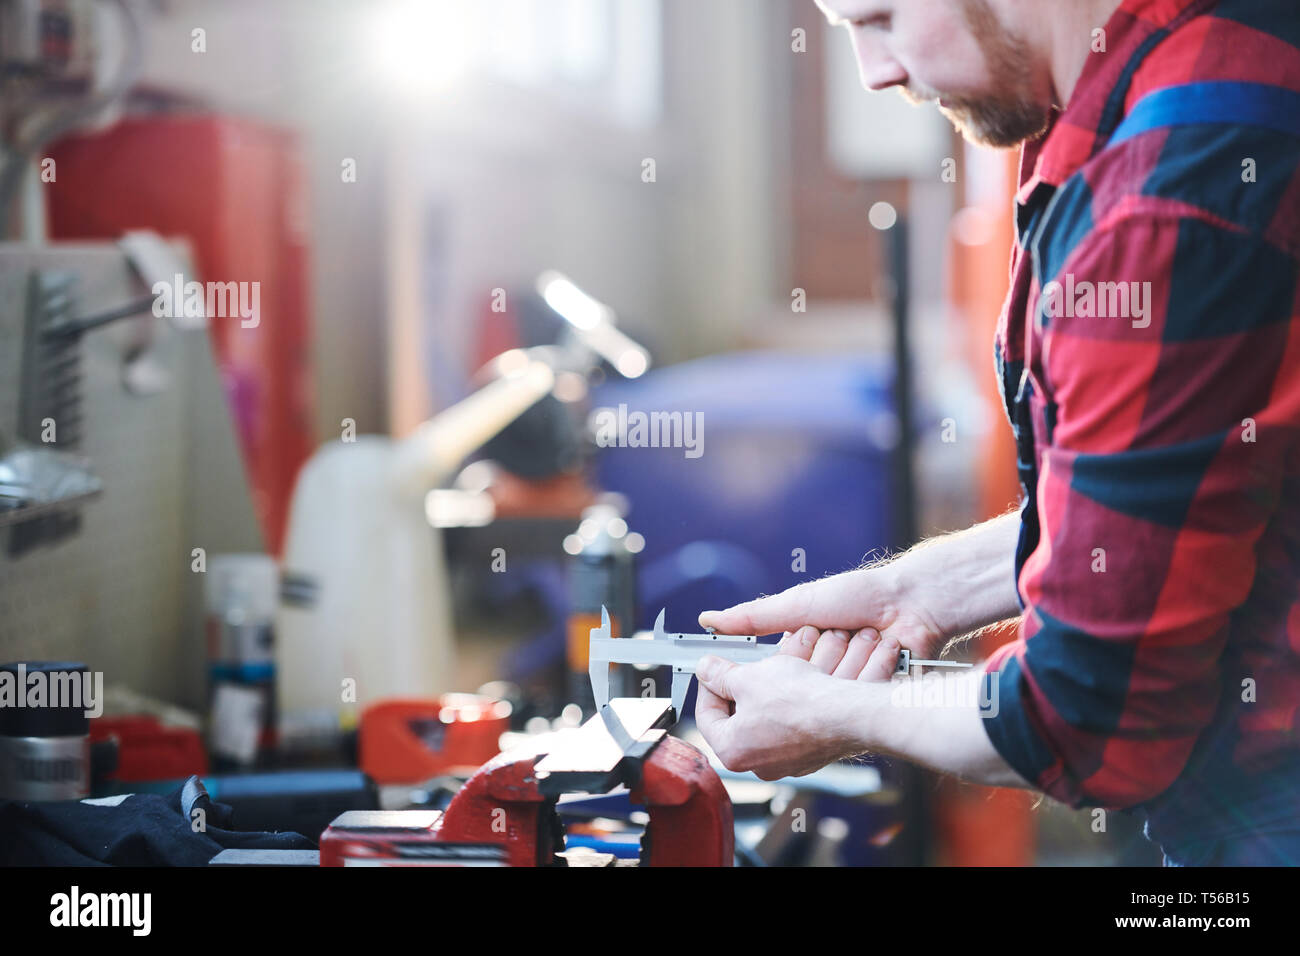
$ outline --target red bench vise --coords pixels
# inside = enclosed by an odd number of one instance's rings
[[[632,804],[646,808],[649,820],[641,843],[640,866],[728,866],[734,863],[734,829],[731,802],[719,778],[701,751],[666,733],[676,716],[670,700],[627,698],[614,700],[581,727],[542,735],[520,748],[498,755],[478,770],[455,795],[445,811],[349,812],[336,819],[321,837],[321,865],[468,865],[499,864],[517,866],[571,865],[565,853],[563,828],[555,807],[559,797],[574,793],[600,794],[626,785]]]

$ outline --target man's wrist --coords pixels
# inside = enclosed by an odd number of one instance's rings
[[[914,547],[886,566],[892,573],[891,588],[900,607],[906,607],[921,618],[940,640],[959,636],[1019,614],[1015,585],[1014,561],[1015,545],[1019,530],[1019,517],[1009,513],[962,532],[929,539]]]
[[[846,756],[887,750],[888,714],[884,713],[890,706],[891,683],[848,680],[837,678],[835,713],[836,725],[843,729],[843,748]]]
[[[991,786],[1031,787],[995,749],[987,733],[983,706],[976,699],[982,674],[972,673],[902,678],[887,682],[843,681],[846,686],[837,703],[836,720],[843,722],[845,754],[871,753],[905,760]],[[942,682],[940,686],[925,686],[930,682]]]
[[[905,611],[933,634],[936,644],[956,632],[950,632],[938,615],[944,602],[941,597],[933,593],[934,572],[926,553],[930,548],[918,546],[906,552],[889,562],[872,569],[867,573],[880,574],[879,578],[872,582],[873,587],[879,588],[892,615],[900,615]],[[938,652],[938,646],[925,651],[926,655]]]

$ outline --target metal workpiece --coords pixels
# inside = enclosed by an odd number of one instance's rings
[[[758,643],[757,636],[728,636],[711,633],[667,633],[664,628],[665,611],[660,611],[651,637],[612,638],[608,611],[602,606],[602,625],[591,630],[589,668],[594,698],[599,711],[609,703],[609,664],[627,664],[653,666],[670,666],[672,670],[671,700],[676,721],[680,720],[687,691],[700,659],[712,655],[740,664],[759,662],[775,653],[779,645]]]
[[[598,717],[593,717],[580,727],[557,735],[555,744],[534,767],[538,790],[548,797],[571,793],[605,793],[617,786],[635,787],[640,781],[640,769],[646,759],[665,736],[675,719],[667,701],[653,698],[616,698],[602,706]]]

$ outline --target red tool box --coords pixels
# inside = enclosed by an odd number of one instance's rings
[[[57,162],[58,180],[44,187],[53,238],[118,240],[126,231],[151,229],[165,237],[189,240],[201,281],[258,283],[260,311],[255,326],[245,327],[240,318],[212,318],[209,329],[269,553],[280,555],[296,473],[315,448],[306,208],[307,181],[292,134],[271,126],[232,117],[192,115],[128,117],[104,130],[70,136],[53,145],[48,153]]]
[[[164,726],[152,715],[100,717],[90,722],[90,740],[92,744],[113,739],[117,742],[116,767],[106,778],[122,783],[133,783],[186,778],[193,774],[205,775],[209,768],[206,753],[199,732],[190,728]]]

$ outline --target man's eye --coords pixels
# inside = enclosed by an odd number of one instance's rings
[[[892,17],[888,14],[880,14],[849,21],[854,28],[872,28],[883,31],[888,31],[892,24]]]

